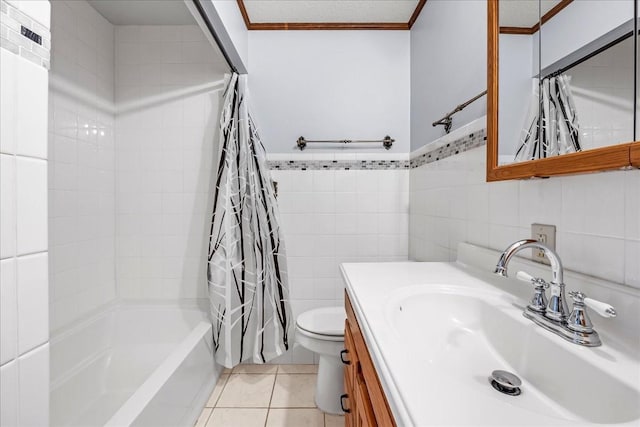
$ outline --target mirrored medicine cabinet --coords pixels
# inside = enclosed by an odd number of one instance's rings
[[[639,47],[638,0],[488,0],[487,181],[492,181],[573,174],[640,166],[640,145],[638,89],[639,80],[638,51]]]

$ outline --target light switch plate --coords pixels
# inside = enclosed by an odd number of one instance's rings
[[[554,251],[556,248],[556,228],[554,225],[540,224],[535,223],[531,225],[531,238],[541,242]],[[533,248],[532,253],[532,260],[546,264],[551,264],[545,255],[543,250]]]

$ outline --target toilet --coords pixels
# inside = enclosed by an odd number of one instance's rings
[[[344,348],[344,332],[346,313],[343,307],[330,307],[310,310],[299,315],[296,322],[296,341],[303,347],[319,355],[319,364],[315,400],[317,407],[324,412],[332,414],[343,414],[339,397],[344,393],[343,370],[344,366],[340,358],[340,353]]]

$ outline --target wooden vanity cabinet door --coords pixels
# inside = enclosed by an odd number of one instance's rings
[[[348,320],[345,320],[345,345],[346,355],[344,355],[343,360],[348,360],[348,364],[345,365],[344,374],[344,378],[345,392],[347,396],[346,400],[348,403],[350,412],[345,413],[345,427],[356,427],[355,419],[356,417],[356,399],[355,390],[356,378],[359,367],[359,362]]]
[[[373,427],[378,425],[376,419],[364,379],[361,373],[358,373],[356,380],[355,391],[355,412],[354,416],[355,420],[355,425],[359,427]]]
[[[346,426],[371,427],[377,426],[384,427],[395,427],[396,424],[385,396],[379,379],[369,353],[348,295],[345,291],[345,307],[347,315],[345,334],[345,345],[350,345],[353,349],[349,355],[358,361],[351,366],[351,379],[347,380],[345,369],[345,386],[348,387],[348,380],[352,387],[345,392],[349,394],[349,404],[353,406],[350,414],[346,421],[350,419],[352,423]],[[360,404],[366,407],[361,409]],[[365,422],[370,424],[361,424]]]

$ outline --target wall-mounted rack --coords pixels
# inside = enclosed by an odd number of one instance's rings
[[[386,150],[390,149],[395,139],[394,139],[387,135],[381,140],[347,140],[349,139],[341,140],[307,140],[302,136],[299,137],[297,141],[297,146],[301,151],[305,149],[307,144],[312,143],[339,143],[343,144],[360,143],[381,143]]]

